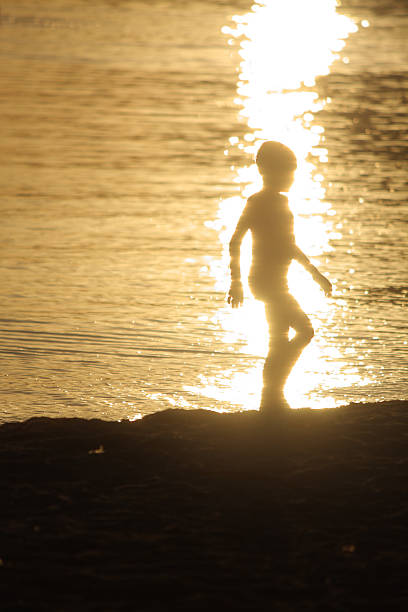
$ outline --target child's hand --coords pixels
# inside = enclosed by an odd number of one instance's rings
[[[237,308],[243,304],[243,289],[241,281],[237,280],[233,280],[231,284],[227,300],[229,305],[230,303],[233,308]]]
[[[327,297],[328,295],[328,297],[332,295],[332,285],[330,281],[325,277],[322,274],[318,273],[315,278],[316,281],[324,292]]]

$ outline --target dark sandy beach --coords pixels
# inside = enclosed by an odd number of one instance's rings
[[[325,411],[292,411],[279,419],[265,420],[255,412],[228,415],[205,411],[173,410],[157,413],[136,422],[106,422],[98,420],[36,418],[0,426],[1,492],[0,598],[2,611],[209,610],[216,606],[228,610],[328,611],[371,610],[407,610],[408,534],[407,449],[408,401],[349,406]]]

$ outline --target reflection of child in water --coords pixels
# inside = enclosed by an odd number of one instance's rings
[[[261,404],[261,411],[268,412],[285,405],[283,390],[286,379],[305,346],[311,341],[314,331],[309,319],[289,292],[287,284],[287,274],[290,263],[294,259],[304,266],[327,295],[331,294],[331,283],[310,262],[304,253],[296,246],[293,229],[293,216],[288,206],[288,199],[280,192],[286,192],[292,184],[297,163],[296,158],[291,150],[279,142],[270,141],[264,143],[259,149],[256,160],[264,185],[262,190],[249,198],[230,242],[231,270],[231,285],[227,299],[234,309],[243,303],[243,292],[240,275],[240,245],[247,230],[251,230],[253,242],[252,264],[249,276],[249,285],[254,297],[264,302],[270,333],[270,345],[263,372],[263,390]],[[296,335],[289,341],[288,336],[289,328],[295,329]]]

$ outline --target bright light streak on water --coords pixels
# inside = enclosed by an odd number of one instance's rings
[[[302,0],[290,0],[283,2],[257,2],[248,14],[234,17],[235,27],[224,26],[223,33],[240,42],[239,54],[241,58],[236,103],[240,108],[239,117],[247,122],[248,132],[242,140],[232,136],[229,143],[253,156],[264,140],[278,140],[289,146],[297,156],[298,168],[290,196],[290,204],[295,216],[295,231],[297,243],[330,278],[330,270],[325,267],[325,254],[332,250],[330,239],[338,234],[333,219],[335,212],[325,197],[324,177],[318,173],[312,157],[317,156],[320,162],[327,162],[329,152],[324,145],[324,128],[314,121],[314,113],[323,109],[329,100],[322,100],[313,89],[316,77],[328,74],[334,61],[338,60],[346,38],[358,29],[353,21],[337,12],[335,1],[322,0],[310,3]],[[327,300],[319,288],[299,265],[292,264],[289,274],[289,285],[292,292],[312,320],[318,336],[302,355],[288,380],[285,393],[291,407],[330,407],[341,403],[340,399],[328,398],[324,391],[339,386],[363,385],[370,381],[344,366],[344,355],[329,341],[333,321],[341,317],[341,309],[334,300]],[[219,321],[225,331],[225,342],[244,340],[240,350],[258,357],[265,357],[267,350],[267,328],[262,305],[253,299],[246,285],[246,299],[243,309],[233,312],[223,311]],[[228,242],[247,197],[261,188],[262,183],[255,164],[236,168],[236,182],[242,186],[242,196],[223,200],[220,205],[217,225],[224,248],[224,267],[214,268],[219,288],[225,284],[225,274],[228,264]],[[263,360],[243,372],[230,371],[233,401],[253,409],[259,403]],[[247,278],[251,255],[251,240],[249,236],[243,242],[241,261],[243,277]],[[209,396],[221,398],[218,386],[208,383],[201,392]]]

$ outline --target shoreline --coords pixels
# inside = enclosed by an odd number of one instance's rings
[[[1,486],[2,500],[0,562],[0,594],[5,610],[148,610],[208,610],[213,604],[236,610],[405,610],[408,603],[406,576],[408,569],[408,464],[407,451],[408,401],[392,401],[320,410],[293,410],[276,419],[261,417],[257,411],[228,414],[202,410],[166,409],[133,422],[38,417],[0,426]]]

